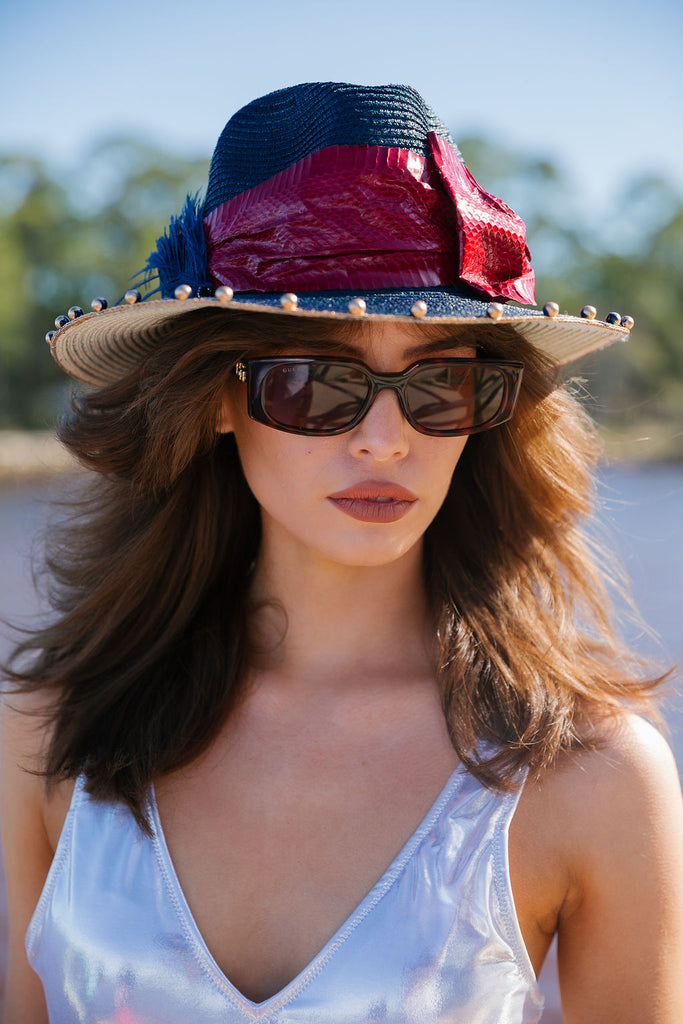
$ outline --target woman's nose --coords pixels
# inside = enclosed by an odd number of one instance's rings
[[[407,454],[409,447],[409,437],[411,430],[400,406],[398,396],[393,390],[385,389],[378,394],[362,421],[349,434],[350,451],[357,457],[364,458],[370,457],[376,461],[383,462],[401,459]]]

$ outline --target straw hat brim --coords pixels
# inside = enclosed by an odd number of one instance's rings
[[[282,308],[283,296],[269,293],[239,293],[228,302],[213,298],[163,299],[120,305],[80,316],[66,324],[54,333],[51,340],[52,353],[59,366],[76,380],[95,387],[111,384],[125,376],[160,344],[177,318],[199,308],[221,308],[227,317],[236,312],[267,313],[290,317],[351,320],[366,322],[393,321],[439,325],[494,325],[506,322],[560,367],[615,341],[626,341],[631,326],[563,314],[549,315],[544,311],[507,304],[492,303],[459,293],[457,289],[440,288],[436,289],[402,289],[357,293],[335,292],[298,294],[294,307]],[[361,297],[365,305],[363,313],[349,311],[349,304]],[[425,303],[426,309],[418,319],[412,310],[419,301]]]

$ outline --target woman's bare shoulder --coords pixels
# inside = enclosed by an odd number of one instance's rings
[[[7,885],[9,925],[7,987],[5,995],[5,1021],[48,1021],[41,985],[37,976],[29,966],[24,947],[26,931],[42,890],[52,860],[54,847],[49,838],[45,822],[46,797],[45,782],[40,770],[49,739],[49,701],[44,694],[23,694],[4,692],[0,721],[0,806],[5,867]]]
[[[520,803],[516,837],[518,871],[539,926],[559,930],[561,987],[566,1020],[672,1021],[683,1000],[683,979],[675,966],[683,955],[683,803],[675,758],[661,733],[642,718],[626,713],[600,725],[592,748],[564,752],[552,767],[528,781]]]
[[[610,808],[617,811],[616,800],[619,807],[644,801],[653,803],[654,807],[673,798],[680,800],[680,785],[675,761],[670,747],[661,732],[643,718],[631,713],[624,713],[601,722],[593,727],[585,747],[578,747],[561,753],[554,764],[531,781],[531,788],[565,810],[571,805],[579,820],[599,814]]]
[[[511,829],[511,842],[522,877],[529,873],[529,888],[537,917],[549,921],[562,910],[566,916],[592,885],[599,885],[599,877],[614,871],[614,850],[631,851],[632,868],[642,856],[652,857],[652,845],[683,842],[683,809],[680,784],[673,754],[662,734],[642,717],[623,713],[592,727],[589,745],[563,751],[550,766],[527,779]]]
[[[6,689],[3,693],[0,708],[0,746],[4,769],[21,768],[33,774],[37,770],[46,752],[50,735],[50,722],[55,704],[55,696],[45,691],[21,692]]]
[[[595,739],[594,749],[585,752],[593,756],[589,760],[592,771],[620,772],[632,772],[646,779],[658,771],[671,772],[676,776],[676,766],[671,748],[662,733],[646,719],[634,713],[624,712],[605,719],[592,727],[591,739]]]
[[[51,736],[55,696],[45,691],[15,692],[5,690],[0,705],[0,788],[2,792],[3,816],[12,815],[15,806],[39,818],[49,837],[54,850],[68,808],[74,783],[71,779],[47,788],[43,768]]]
[[[633,832],[634,821],[642,826],[669,825],[675,829],[681,818],[681,789],[676,765],[671,749],[662,734],[646,720],[634,714],[623,713],[593,727],[590,746],[562,752],[553,765],[529,780],[525,788],[523,814],[531,819],[544,822],[548,838],[555,841],[566,856],[585,863],[592,857],[610,857],[613,844]]]

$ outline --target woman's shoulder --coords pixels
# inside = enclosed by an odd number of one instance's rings
[[[680,800],[680,785],[673,753],[662,733],[644,718],[632,713],[621,713],[591,725],[583,732],[583,744],[562,752],[553,764],[531,780],[531,789],[563,810],[573,809],[578,821],[609,809],[613,810],[643,801],[657,805],[660,801],[676,797]]]
[[[683,925],[683,804],[675,759],[663,735],[646,720],[632,714],[621,714],[592,727],[585,746],[563,752],[550,767],[527,779],[510,831],[511,873],[521,919],[542,950],[557,929],[563,937],[563,948],[576,968],[577,988],[588,988],[593,970],[580,951],[588,949],[595,962],[596,949],[622,942],[622,934],[639,935],[649,958],[658,949],[657,926],[677,937]],[[633,951],[623,948],[624,959],[630,961]]]
[[[6,1019],[48,1021],[40,981],[28,965],[24,949],[24,941],[29,922],[37,904],[52,862],[54,846],[48,832],[45,813],[48,803],[44,778],[41,769],[49,738],[50,699],[44,692],[19,694],[4,691],[0,719],[0,806],[9,921],[7,987],[5,1009]]]
[[[2,695],[0,715],[0,781],[2,792],[3,817],[12,819],[15,813],[41,820],[51,846],[55,848],[70,802],[75,780],[67,780],[48,787],[43,771],[45,757],[50,743],[55,696],[47,691],[39,690],[31,692],[19,692],[5,691]]]
[[[545,823],[567,850],[575,847],[577,855],[584,856],[599,853],[601,841],[610,846],[621,833],[632,830],[635,818],[650,822],[670,816],[674,822],[681,812],[681,790],[676,764],[670,747],[660,731],[643,718],[631,713],[623,713],[591,726],[584,745],[562,752],[553,764],[528,780],[524,795],[527,810]]]
[[[672,1020],[683,995],[679,959],[683,943],[683,800],[674,756],[662,735],[644,719],[625,713],[596,727],[591,748],[565,752],[549,770],[531,781],[525,805],[527,829],[534,816],[537,823],[536,866],[556,881],[556,921],[562,954],[563,1002],[569,1019],[589,1019],[650,1020]]]
[[[54,705],[54,698],[45,691],[22,692],[6,689],[2,694],[0,709],[0,749],[3,765],[3,777],[16,772],[25,773],[37,780],[41,762],[49,745],[51,709]]]
[[[528,780],[519,804],[515,833],[525,852],[532,851],[538,866],[551,865],[548,881],[567,914],[589,894],[637,884],[646,863],[653,874],[683,868],[683,807],[679,777],[672,751],[659,730],[636,714],[623,713],[592,727],[587,746],[563,752],[551,766]]]

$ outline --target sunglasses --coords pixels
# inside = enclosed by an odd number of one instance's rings
[[[362,421],[380,391],[387,389],[395,392],[404,415],[411,427],[423,434],[440,437],[466,435],[486,430],[511,419],[518,396],[523,372],[523,363],[490,361],[483,359],[442,358],[418,360],[399,373],[376,373],[361,362],[350,358],[283,357],[279,358],[256,358],[238,362],[234,369],[239,380],[248,384],[248,415],[256,421],[289,433],[313,436],[331,436],[350,431]]]

